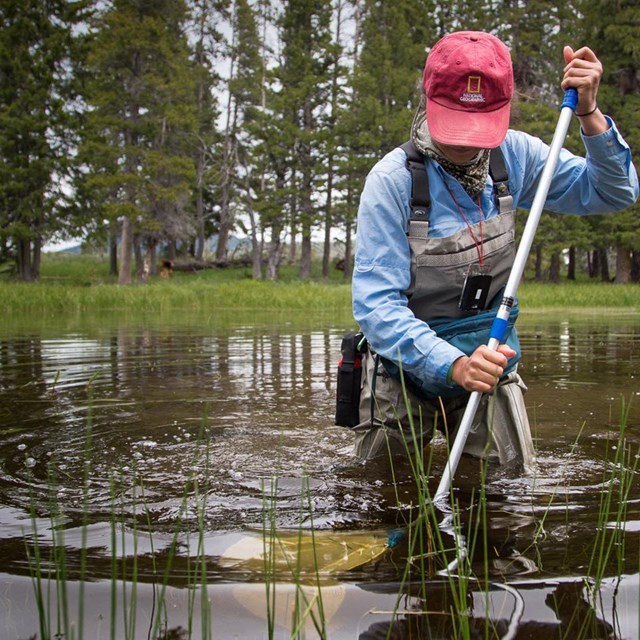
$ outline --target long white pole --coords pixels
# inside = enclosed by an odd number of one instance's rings
[[[524,271],[527,259],[531,248],[557,163],[577,102],[577,91],[569,88],[565,95],[545,166],[542,173],[524,230],[504,292],[503,297],[492,327],[487,347],[496,351],[505,334],[511,309],[514,303],[515,296]],[[471,393],[451,449],[446,467],[432,502],[439,504],[448,497],[453,479],[482,396],[481,391]]]

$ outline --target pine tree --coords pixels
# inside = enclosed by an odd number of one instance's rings
[[[562,50],[564,45],[580,39],[573,18],[576,9],[575,2],[570,1],[560,5],[553,5],[543,0],[526,1],[520,0],[504,0],[493,15],[497,23],[495,33],[510,47],[514,69],[515,94],[512,106],[512,128],[523,130],[549,143],[553,136],[559,113],[559,107],[562,98],[560,84],[563,75],[564,61]],[[571,245],[576,249],[587,249],[588,234],[586,220],[574,216],[545,213],[541,217],[534,242],[535,255],[534,259],[536,280],[547,278],[554,281],[559,278],[562,253]],[[584,154],[584,148],[579,133],[579,125],[576,121],[570,129],[565,142],[566,147],[578,154]],[[523,229],[526,219],[525,214],[518,217],[518,229]],[[576,270],[573,262],[570,271]]]
[[[259,26],[260,62],[258,74],[260,93],[259,107],[255,112],[255,117],[246,125],[252,143],[249,183],[252,196],[248,209],[251,228],[254,278],[262,278],[262,266],[257,263],[262,261],[262,251],[266,249],[266,265],[265,274],[268,280],[277,280],[283,251],[283,237],[287,219],[287,209],[291,190],[290,171],[290,138],[284,122],[277,84],[277,72],[271,69],[273,51],[267,43],[267,34],[274,28],[274,17],[269,0],[259,0],[255,10]]]
[[[378,0],[361,0],[353,3],[357,26],[355,46],[351,53],[353,62],[348,84],[348,95],[336,125],[337,135],[342,141],[343,149],[339,162],[340,174],[338,186],[344,196],[335,213],[340,212],[346,232],[345,261],[345,278],[350,277],[352,232],[360,195],[366,175],[373,165],[383,155],[409,138],[411,122],[421,96],[421,81],[427,50],[437,40],[434,3],[428,0],[400,0],[394,4]]]
[[[560,87],[564,65],[562,50],[565,44],[570,44],[576,37],[578,30],[576,23],[576,0],[568,0],[563,3],[553,4],[545,0],[503,0],[492,14],[495,21],[492,31],[505,42],[511,51],[514,69],[514,81],[518,100],[541,102],[555,109],[559,103]]]
[[[587,42],[597,53],[603,64],[604,76],[598,97],[600,109],[613,118],[634,152],[640,147],[640,130],[638,126],[638,114],[640,110],[640,21],[640,7],[635,0],[584,0],[582,7],[585,17]],[[640,255],[640,205],[637,203],[624,211],[608,216],[602,222],[596,233],[606,230],[616,251],[616,268],[615,281],[619,283],[630,282],[633,278],[637,282],[640,275],[633,265]]]
[[[262,135],[261,122],[265,98],[266,44],[265,28],[268,17],[264,14],[260,17],[259,13],[245,0],[237,0],[235,8],[235,24],[237,47],[237,56],[236,71],[229,84],[229,92],[235,103],[233,120],[235,129],[237,170],[239,174],[237,178],[237,196],[239,207],[249,220],[253,274],[254,279],[262,279],[262,244],[260,236],[259,203],[266,195],[264,187],[264,178],[266,167],[259,152],[259,141]],[[258,19],[262,19],[263,33],[259,33]]]
[[[342,60],[344,49],[342,41],[347,4],[346,0],[337,0],[334,7],[335,36],[330,49],[330,92],[328,100],[328,109],[323,119],[322,154],[326,159],[326,184],[322,270],[322,275],[325,280],[329,278],[331,251],[331,240],[334,215],[334,186],[337,176],[337,159],[340,155],[342,142],[339,137],[337,124],[339,116],[340,108],[344,106],[345,92],[342,81],[346,73],[346,68]]]
[[[282,61],[275,74],[282,88],[275,94],[274,107],[281,113],[281,132],[286,135],[290,165],[290,179],[293,189],[290,193],[289,211],[293,228],[299,223],[302,239],[300,277],[309,278],[311,268],[311,231],[318,218],[317,207],[314,197],[316,183],[323,171],[322,162],[316,153],[320,140],[318,129],[319,116],[326,104],[329,93],[330,80],[331,40],[330,26],[331,8],[329,0],[287,0],[279,23],[282,46]]]
[[[19,278],[26,281],[39,279],[41,249],[45,241],[62,228],[68,211],[69,169],[68,159],[72,145],[68,106],[70,79],[68,71],[72,45],[72,28],[82,15],[83,3],[70,4],[62,0],[4,0],[0,5],[0,169],[0,259],[16,259]]]
[[[82,151],[88,166],[87,187],[103,195],[103,214],[121,221],[119,284],[130,284],[134,241],[138,250],[145,238],[151,257],[157,241],[175,237],[187,237],[193,233],[192,220],[188,207],[188,197],[194,178],[192,158],[188,155],[189,144],[193,142],[195,125],[193,77],[188,73],[188,47],[183,29],[186,16],[184,0],[161,0],[151,3],[140,0],[115,0],[105,12],[96,16],[93,25],[95,31],[87,61],[90,77],[87,83],[87,100],[90,106],[87,116],[87,134]],[[139,278],[147,273],[142,261],[142,251],[137,250]]]
[[[351,130],[357,132],[357,144],[362,168],[369,167],[384,152],[390,150],[407,139],[413,114],[419,102],[421,81],[427,50],[437,39],[433,30],[433,8],[431,2],[416,0],[405,0],[392,4],[379,0],[366,0],[364,7],[362,42],[362,48],[352,83],[354,98],[351,107]]]
[[[232,19],[233,39],[231,47],[230,74],[228,85],[228,97],[221,169],[220,192],[220,223],[216,256],[220,261],[227,258],[229,235],[237,220],[234,211],[245,210],[251,197],[248,179],[253,163],[253,144],[251,126],[257,116],[257,110],[261,100],[261,75],[262,69],[256,19],[254,12],[247,0],[235,0]],[[255,250],[256,239],[255,229],[251,230]]]
[[[193,51],[193,71],[195,90],[195,102],[197,125],[197,138],[195,144],[195,175],[194,196],[196,237],[195,246],[195,258],[199,261],[203,260],[207,233],[211,230],[212,224],[207,225],[207,220],[214,218],[209,195],[214,163],[219,151],[220,139],[216,124],[219,114],[219,107],[215,92],[218,87],[220,80],[217,67],[223,55],[224,38],[219,28],[221,21],[227,17],[228,0],[190,0],[191,18],[191,35],[194,40]]]

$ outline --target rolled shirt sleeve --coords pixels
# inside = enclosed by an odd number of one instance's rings
[[[633,204],[638,196],[638,176],[632,163],[630,149],[611,120],[607,118],[611,126],[606,132],[593,136],[582,136],[586,152],[586,158],[573,155],[564,148],[561,152],[544,208],[557,213],[568,213],[584,215],[608,213],[621,210]],[[541,174],[544,168],[549,150],[548,146],[538,139],[521,132],[511,132],[505,141],[507,162],[513,173],[517,195],[515,201],[520,208],[528,209],[532,204]]]

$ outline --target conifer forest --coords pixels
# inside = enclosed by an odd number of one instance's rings
[[[382,0],[2,0],[0,9],[0,265],[12,264],[20,281],[38,280],[43,247],[50,241],[75,238],[110,254],[112,272],[126,285],[164,258],[224,262],[238,259],[230,239],[244,237],[243,251],[254,278],[275,280],[284,261],[298,265],[300,278],[310,278],[312,257],[321,261],[325,278],[340,258],[348,280],[354,248],[359,197],[366,174],[381,156],[406,140],[420,96],[422,71],[429,48],[446,33],[461,29],[489,31],[506,42],[512,53],[516,84],[511,126],[550,141],[557,120],[564,45],[593,48],[605,68],[597,103],[614,120],[638,160],[640,153],[640,4],[635,0]],[[617,214],[584,217],[543,214],[530,259],[530,277],[550,282],[580,277],[621,283],[640,282],[640,204]],[[564,144],[573,151],[583,153],[577,118]]]

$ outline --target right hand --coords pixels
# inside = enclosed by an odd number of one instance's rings
[[[453,363],[451,378],[454,382],[469,392],[477,391],[483,393],[490,392],[502,376],[507,365],[508,358],[515,356],[516,352],[504,343],[494,351],[485,345],[479,347],[469,356],[462,356]]]

